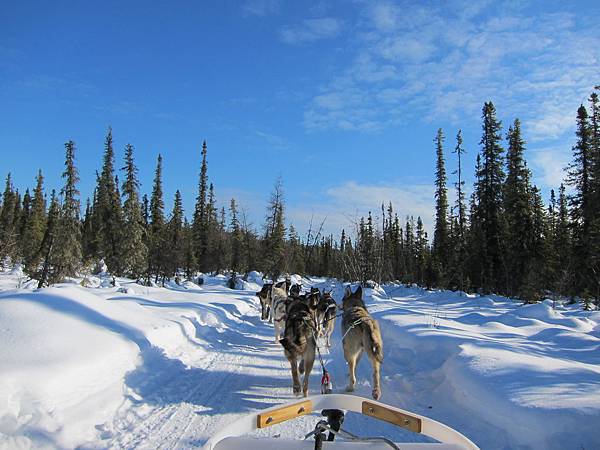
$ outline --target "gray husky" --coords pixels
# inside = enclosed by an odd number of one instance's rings
[[[295,395],[299,395],[301,388],[299,375],[304,373],[304,377],[302,387],[302,391],[305,398],[308,394],[308,383],[310,374],[314,364],[315,355],[317,326],[315,318],[317,305],[319,298],[319,294],[308,294],[305,299],[301,297],[293,300],[289,303],[285,325],[284,337],[280,341],[286,357],[290,363],[293,385],[293,391]]]
[[[362,287],[359,286],[353,294],[349,286],[346,289],[342,305],[343,310],[342,329],[344,335],[343,342],[344,356],[347,362],[349,370],[349,384],[346,391],[354,391],[356,380],[355,370],[358,362],[365,350],[373,368],[373,388],[372,395],[375,400],[379,399],[381,395],[380,378],[380,367],[383,360],[383,344],[378,322],[370,316],[362,299]]]

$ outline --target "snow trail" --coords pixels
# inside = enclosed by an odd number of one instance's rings
[[[240,285],[244,290],[229,290],[223,277],[207,277],[203,287],[189,282],[164,288],[142,286],[121,278],[114,287],[100,279],[88,279],[93,287],[83,288],[72,282],[37,291],[30,283],[19,289],[16,276],[0,272],[0,448],[199,449],[216,430],[242,416],[270,406],[294,400],[289,364],[279,343],[275,343],[273,325],[261,321],[256,292],[258,277]],[[548,302],[523,307],[504,297],[482,297],[394,285],[364,291],[370,313],[379,321],[385,346],[382,370],[383,402],[436,419],[460,431],[484,449],[561,449],[600,448],[595,426],[600,418],[600,312],[583,312],[575,306],[559,305],[553,309]],[[360,435],[383,435],[399,442],[421,442],[424,438],[356,414],[348,414],[344,427]],[[348,377],[341,344],[341,318],[337,318],[330,351],[320,343],[327,368],[333,378],[334,392],[344,392]],[[311,431],[320,417],[314,414],[256,432],[257,436],[277,436],[296,439]],[[371,367],[366,357],[358,363],[356,394],[368,398],[371,391]],[[341,301],[344,286],[324,280],[312,280],[311,285],[333,290],[334,299]],[[316,360],[308,390],[312,394],[320,392],[321,367]]]

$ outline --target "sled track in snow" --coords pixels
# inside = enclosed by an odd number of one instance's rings
[[[256,409],[267,406],[276,401],[272,397],[278,397],[280,401],[290,397],[287,365],[280,348],[272,341],[273,329],[265,323],[243,320],[251,317],[240,315],[245,325],[236,324],[229,329],[239,335],[236,344],[220,350],[212,349],[198,365],[173,371],[164,361],[171,361],[163,355],[158,364],[151,362],[146,368],[143,364],[137,378],[147,379],[141,389],[149,392],[141,396],[134,387],[133,392],[112,426],[113,437],[106,446],[112,449],[145,449],[155,448],[168,449],[200,447],[208,437],[208,433],[219,426],[220,421],[226,420],[229,413],[239,415],[244,414],[244,407],[240,403],[248,402],[248,395],[242,394],[249,389],[259,389],[266,397],[257,401]],[[247,367],[257,363],[257,359],[263,364],[262,369],[267,371],[265,375],[248,379]],[[262,343],[257,346],[240,344],[244,339]],[[253,380],[266,386],[253,386],[248,380]],[[158,385],[148,391],[146,385]],[[169,378],[166,383],[160,383],[163,378]]]

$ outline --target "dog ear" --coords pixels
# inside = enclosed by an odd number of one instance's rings
[[[359,285],[355,292],[355,296],[356,296],[362,299],[362,287],[363,286]]]
[[[347,285],[345,289],[344,296],[344,298],[349,297],[352,295],[351,289],[350,285]]]

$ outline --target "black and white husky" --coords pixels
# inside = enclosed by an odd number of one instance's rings
[[[265,283],[261,289],[261,291],[256,292],[255,296],[256,295],[259,299],[261,306],[261,320],[267,320],[273,323],[274,315],[274,303],[273,305],[274,300],[272,291],[275,287],[281,289],[285,291],[287,297],[288,290],[291,283],[287,279],[284,281],[282,281],[275,284],[271,283]]]

